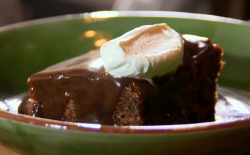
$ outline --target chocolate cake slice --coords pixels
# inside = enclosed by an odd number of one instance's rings
[[[101,60],[99,50],[93,51],[75,58],[59,63],[33,75],[28,79],[30,100],[33,103],[29,111],[30,116],[66,121],[92,123],[96,123],[119,126],[126,125],[150,125],[171,124],[194,123],[210,121],[215,121],[215,111],[214,107],[217,101],[217,95],[216,91],[217,83],[217,79],[224,63],[222,60],[223,50],[219,45],[213,44],[210,39],[204,40],[197,40],[195,41],[183,38],[184,46],[184,55],[181,64],[174,73],[158,77],[156,76],[150,79],[127,77],[113,76],[106,72]]]

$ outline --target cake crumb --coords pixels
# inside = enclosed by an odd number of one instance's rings
[[[133,90],[130,85],[126,87],[125,88],[122,92],[121,96],[116,106],[116,109],[113,116],[114,124],[116,126],[138,125],[143,125],[144,123],[143,118],[142,120],[142,115],[144,111],[144,107],[143,107],[141,102],[138,98],[138,94],[137,94],[136,90]]]
[[[78,121],[77,120],[77,116],[75,110],[75,102],[71,99],[70,99],[67,105],[67,107],[65,111],[65,121],[74,122]]]

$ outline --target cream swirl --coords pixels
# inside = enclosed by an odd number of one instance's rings
[[[104,63],[105,71],[114,76],[121,76],[143,78],[151,78],[155,76],[161,76],[169,73],[174,72],[181,63],[183,56],[183,41],[181,37],[177,32],[170,28],[167,24],[163,23],[164,24],[147,25],[136,28],[130,31],[119,37],[114,39],[107,42],[101,47],[100,52],[102,58]]]

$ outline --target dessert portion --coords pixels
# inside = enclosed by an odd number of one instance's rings
[[[211,40],[207,38],[190,35],[181,35],[176,32],[165,24],[157,24],[143,26],[126,33],[122,36],[108,42],[102,46],[100,50],[95,50],[52,66],[29,77],[28,82],[30,86],[29,92],[31,105],[28,114],[31,116],[66,121],[92,123],[121,126],[126,125],[152,125],[171,124],[194,123],[210,121],[214,121],[215,106],[217,99],[216,89],[218,76],[224,64],[222,60],[223,50],[218,44],[213,44]]]

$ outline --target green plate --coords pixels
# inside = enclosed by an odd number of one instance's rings
[[[32,74],[43,69],[48,66],[60,61],[70,58],[99,47],[105,41],[121,35],[129,30],[139,26],[147,24],[166,23],[180,33],[204,36],[212,39],[214,43],[220,44],[225,51],[224,56],[226,64],[220,76],[219,81],[220,85],[245,90],[250,90],[250,73],[249,69],[250,63],[250,46],[249,42],[250,32],[250,25],[246,22],[238,20],[208,15],[172,12],[124,12],[106,11],[63,16],[32,21],[8,26],[0,28],[0,99],[12,95],[28,91],[27,78]],[[250,145],[250,121],[246,120],[238,121],[232,124],[215,124],[211,127],[209,124],[185,125],[171,128],[165,127],[143,130],[134,128],[112,127],[107,127],[68,123],[16,115],[0,110],[0,143],[5,146],[19,153],[36,155],[53,154],[51,155],[76,154],[180,154],[241,154],[249,151]]]

